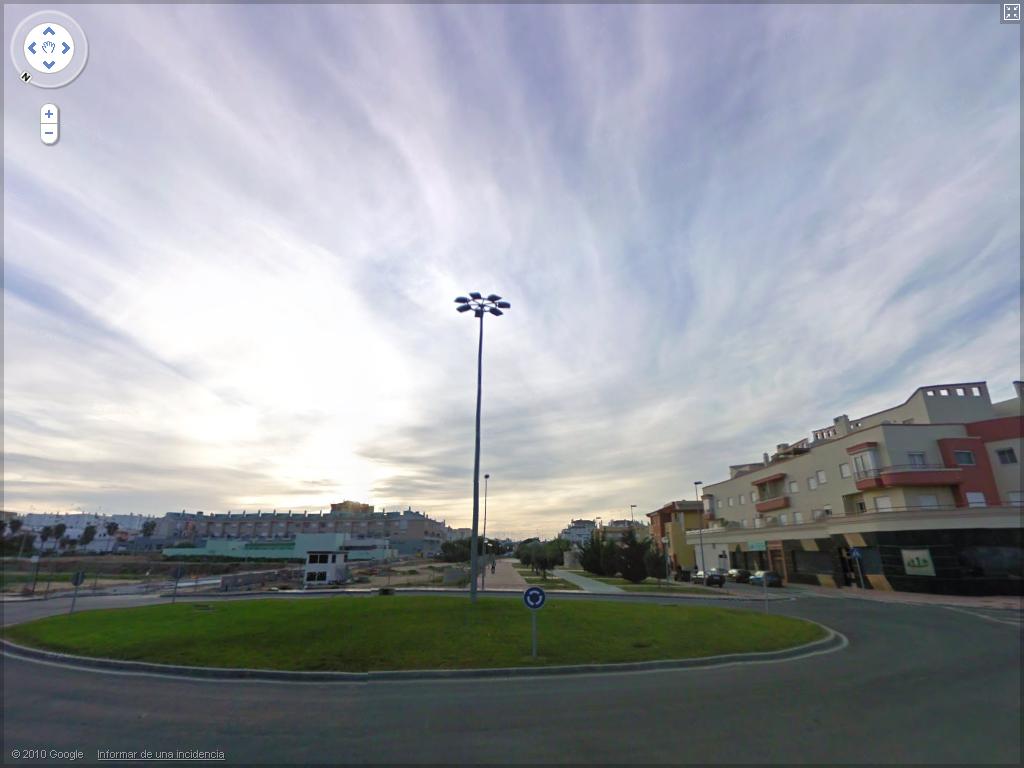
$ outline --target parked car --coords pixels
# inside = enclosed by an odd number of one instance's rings
[[[783,582],[781,576],[777,572],[771,571],[761,571],[759,570],[749,577],[749,582],[751,585],[772,587],[783,587]]]
[[[733,568],[729,570],[727,575],[729,579],[738,583],[746,583],[750,581],[751,573],[748,569]]]
[[[724,587],[725,583],[725,575],[716,569],[710,569],[707,573],[698,570],[694,577],[694,582],[708,586],[713,586]]]

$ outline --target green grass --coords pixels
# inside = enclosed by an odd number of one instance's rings
[[[617,662],[698,657],[729,653],[778,650],[823,638],[823,628],[802,620],[757,612],[699,606],[560,601],[552,597],[538,613],[539,659],[530,658],[530,612],[517,600],[481,597],[474,606],[464,597],[386,597],[232,601],[151,606],[129,609],[86,611],[51,617],[4,629],[5,636],[20,643],[81,655],[198,666],[351,671],[442,668],[446,669]]]

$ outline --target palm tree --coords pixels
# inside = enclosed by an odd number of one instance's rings
[[[16,534],[22,527],[23,521],[19,519],[12,519],[9,523],[10,532],[12,536]]]
[[[53,536],[54,531],[52,527],[47,525],[42,528],[40,532],[40,540],[42,545],[45,545],[46,541]]]
[[[156,521],[150,520],[143,524],[142,529],[142,533],[143,537],[147,538],[151,537],[156,527]]]
[[[53,535],[55,539],[59,542],[63,539],[67,527],[65,523],[60,523],[53,527]],[[66,543],[65,543],[62,548],[66,547]]]
[[[107,535],[113,537],[116,533],[119,527],[118,523],[114,522],[108,522],[105,526],[106,531]]]

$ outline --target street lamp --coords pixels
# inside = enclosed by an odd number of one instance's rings
[[[631,523],[635,523],[633,510],[638,506],[635,504],[630,504]]]
[[[662,541],[665,557],[665,578],[667,582],[669,578],[669,536],[662,536],[661,543]]]
[[[703,508],[701,508],[700,513],[699,543],[701,555],[701,569],[705,575],[705,581],[707,577],[704,558],[704,553],[702,539],[704,512]],[[695,481],[694,483],[696,500],[701,502],[699,486],[703,485],[702,481]]]
[[[487,520],[487,499],[488,481],[490,476],[489,473],[484,475],[485,481],[484,508],[483,542],[484,544],[484,553],[487,554],[486,532]],[[481,571],[481,591],[484,591],[488,563],[485,561],[484,565]]]
[[[471,602],[475,603],[477,590],[476,582],[478,562],[477,549],[478,545],[479,501],[480,428],[482,387],[482,364],[483,318],[488,313],[499,317],[503,314],[502,310],[510,308],[510,304],[494,293],[484,298],[479,292],[472,292],[468,297],[460,296],[454,300],[458,304],[457,311],[461,313],[473,310],[474,316],[480,319],[479,328],[477,386],[475,444],[473,510],[470,558],[471,562],[470,595]]]

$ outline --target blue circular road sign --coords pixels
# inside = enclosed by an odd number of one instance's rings
[[[531,609],[538,609],[543,606],[546,599],[545,592],[540,587],[533,586],[525,590],[523,594],[523,599],[526,606]]]

